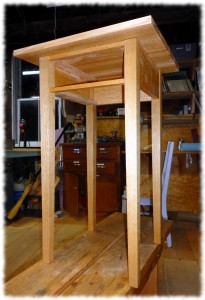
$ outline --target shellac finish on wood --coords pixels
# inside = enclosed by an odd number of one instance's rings
[[[88,113],[91,119],[91,123],[88,135],[89,166],[87,175],[90,180],[88,184],[89,229],[93,231],[95,226],[95,195],[96,137],[96,122],[94,116],[95,106],[100,104],[95,97],[95,89],[108,87],[110,92],[114,88],[124,85],[124,97],[119,97],[120,102],[124,99],[126,114],[126,158],[128,197],[128,261],[129,285],[138,288],[142,279],[140,275],[140,255],[139,251],[140,239],[139,205],[140,183],[140,138],[139,134],[140,124],[140,93],[153,101],[161,98],[159,74],[176,71],[178,67],[165,41],[151,16],[145,17],[105,27],[14,51],[14,56],[40,66],[42,73],[40,77],[41,99],[45,106],[41,105],[41,116],[42,150],[42,171],[45,177],[43,182],[43,218],[44,262],[50,262],[54,256],[53,247],[53,212],[51,208],[54,204],[54,169],[55,165],[54,158],[54,100],[52,104],[55,94],[66,99],[88,105]],[[153,140],[156,145],[152,162],[157,165],[161,159],[160,124],[157,120],[157,116],[154,116],[153,127],[156,129]],[[160,204],[161,183],[159,183],[160,169],[159,164],[159,171],[154,173],[154,197],[160,197],[156,201],[156,208],[160,209]],[[156,216],[161,215],[158,211],[154,216],[154,232],[155,238],[160,244],[160,234],[161,220],[156,221]],[[154,113],[160,114],[160,103],[155,102]],[[133,138],[129,138],[130,130],[134,130]],[[49,174],[48,180],[45,174]]]

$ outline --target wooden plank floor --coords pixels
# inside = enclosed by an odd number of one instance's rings
[[[180,222],[176,221],[174,225],[172,237],[173,239],[173,247],[168,249],[165,244],[163,248],[162,255],[159,261],[158,276],[158,287],[159,295],[198,295],[200,292],[200,242],[199,227],[198,223]],[[6,246],[5,253],[5,282],[20,273],[41,258],[41,219],[27,218],[23,218],[18,221],[5,227]],[[86,222],[86,216],[81,216],[78,218],[66,215],[61,219],[57,219],[55,223],[55,248],[61,247],[67,243],[67,240],[72,239],[77,235],[85,231],[87,227]],[[98,280],[100,275],[96,273],[96,277],[91,278],[92,286],[92,290],[94,294],[103,293],[103,283],[99,284]],[[76,286],[82,287],[82,279],[85,274],[82,274],[76,282],[68,288],[64,287],[62,291],[63,295],[69,295],[72,289]],[[119,288],[119,284],[117,285],[117,279],[113,277],[112,291],[106,291],[105,295],[109,295],[115,290],[115,294]],[[114,257],[119,260],[119,268],[123,268],[123,258],[125,254],[122,253]],[[178,277],[172,275],[176,265],[180,267],[178,271]],[[185,273],[193,274],[193,278],[186,278]],[[121,250],[124,251],[123,241],[118,240],[117,244],[121,242]],[[119,251],[113,246],[111,252]],[[44,294],[43,288],[38,293]],[[108,270],[103,268],[103,272],[108,272]],[[98,263],[92,268],[97,268]],[[102,259],[106,260],[106,254]],[[77,287],[73,293],[77,293]],[[189,289],[185,288],[188,283]],[[181,284],[178,284],[180,279]],[[179,262],[182,264],[177,264]]]
[[[176,221],[175,220],[172,232],[172,241],[173,245],[172,248],[167,248],[165,244],[158,265],[158,290],[160,295],[170,295],[199,296],[201,292],[201,284],[200,280],[201,274],[201,262],[200,229],[200,225],[198,222]]]

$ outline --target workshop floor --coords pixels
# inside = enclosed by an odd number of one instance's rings
[[[173,248],[168,248],[164,245],[161,257],[159,261],[158,276],[158,291],[159,295],[200,295],[200,226],[198,222],[175,221],[172,234]],[[4,277],[6,282],[36,262],[41,259],[42,254],[41,249],[42,244],[41,237],[41,218],[34,218],[24,217],[9,225],[5,226],[5,258]],[[55,220],[55,249],[60,247],[69,240],[87,229],[87,219],[86,215],[82,213],[79,217],[74,217],[66,213],[63,217]],[[98,222],[107,215],[100,215],[96,217]]]

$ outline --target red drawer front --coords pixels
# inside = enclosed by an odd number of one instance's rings
[[[68,159],[64,160],[64,171],[75,173],[82,173],[80,172],[86,173],[87,165],[86,159],[79,159],[81,160],[75,159]]]
[[[115,147],[108,147],[104,146],[106,147],[97,147],[97,158],[100,159],[111,159],[115,160],[117,157],[117,148]]]
[[[64,159],[82,158],[86,158],[86,147],[76,146],[77,147],[72,147],[64,148],[63,151],[63,155]],[[117,147],[111,147],[104,146],[100,147],[97,147],[97,159],[106,159],[113,160],[117,159]]]
[[[96,174],[115,174],[116,172],[116,166],[115,162],[104,162],[106,161],[100,162],[98,161],[97,163]]]
[[[64,159],[71,158],[69,159],[78,158],[86,158],[86,147],[81,147],[75,146],[77,147],[72,147],[64,148],[63,151],[63,157]]]
[[[64,162],[64,170],[65,172],[80,173],[86,173],[87,168],[87,164],[86,160],[82,159],[79,160],[75,159],[69,160],[71,159],[66,159]],[[115,174],[116,172],[116,166],[115,162],[97,162],[96,170],[96,174]]]

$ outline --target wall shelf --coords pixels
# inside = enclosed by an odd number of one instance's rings
[[[188,91],[182,91],[180,92],[164,93],[163,92],[163,97],[162,95],[163,100],[180,99],[189,99],[193,97],[194,94],[197,98],[198,97],[200,96],[200,92],[198,91],[192,91],[194,92]]]
[[[198,124],[199,122],[199,115],[197,114],[179,115],[167,114],[163,114],[162,117],[162,123],[163,125],[176,124]],[[115,120],[119,119],[124,120],[125,118],[125,116],[99,116],[98,115],[97,120]],[[144,120],[142,125],[151,125],[151,117],[149,116],[145,116]]]

